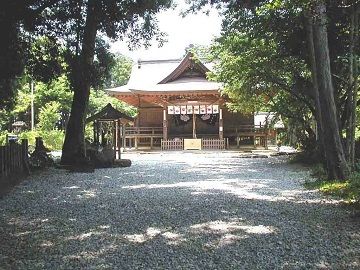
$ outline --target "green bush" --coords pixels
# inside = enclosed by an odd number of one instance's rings
[[[348,197],[350,200],[360,202],[360,174],[359,172],[355,172],[357,173],[354,173],[350,176],[348,188]]]
[[[2,146],[6,144],[6,134],[9,132],[0,132],[0,146]]]
[[[38,129],[42,130],[51,131],[55,128],[55,124],[59,121],[60,117],[60,113],[59,115],[61,105],[59,102],[55,101],[51,101],[41,108],[39,115],[39,120]]]
[[[325,172],[322,166],[317,165],[312,168],[312,175],[318,180],[314,181],[305,183],[305,187],[309,189],[317,189],[324,194],[334,196],[342,199],[350,203],[354,203],[359,204],[360,202],[360,172],[355,172],[351,174],[348,180],[344,181],[335,180],[331,181],[327,180]]]
[[[35,138],[39,136],[38,132],[36,131],[25,131],[19,134],[19,139],[26,139],[28,140],[29,148],[30,151],[34,150],[35,146]]]
[[[40,138],[41,136],[45,145],[45,146],[51,150],[61,150],[64,140],[65,135],[63,131],[57,130],[42,131],[40,130],[39,132]]]

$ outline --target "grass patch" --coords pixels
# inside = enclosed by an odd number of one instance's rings
[[[323,194],[331,196],[342,199],[349,203],[360,204],[360,172],[355,172],[351,174],[349,178],[345,181],[334,180],[330,181],[326,179],[326,174],[324,170],[320,165],[315,165],[312,170],[312,175],[318,180],[310,182],[306,182],[304,185],[306,189],[316,189],[323,193]]]

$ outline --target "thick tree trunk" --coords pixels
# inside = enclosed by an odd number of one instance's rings
[[[337,110],[335,102],[330,63],[326,21],[326,5],[321,1],[314,1],[314,5],[313,36],[315,57],[316,75],[319,92],[319,102],[321,118],[321,126],[323,133],[324,147],[324,151],[327,164],[328,179],[345,179],[349,173],[349,169],[346,161],[340,134],[338,122]]]
[[[63,144],[61,163],[64,165],[74,165],[82,163],[86,159],[85,146],[85,126],[86,114],[88,106],[90,90],[90,84],[91,68],[95,52],[95,42],[98,25],[97,12],[98,5],[96,0],[89,0],[87,10],[87,15],[82,44],[82,51],[78,59],[77,68],[73,71],[77,73],[74,76],[74,94],[70,117],[67,126],[64,144]]]
[[[349,86],[348,91],[346,108],[348,117],[347,121],[346,130],[346,153],[349,165],[353,168],[355,163],[355,141],[356,119],[356,108],[358,85],[358,63],[357,56],[355,48],[358,42],[358,32],[359,28],[358,15],[358,8],[357,4],[354,4],[351,9],[350,20],[350,33],[349,56]]]
[[[319,153],[322,158],[322,162],[326,166],[325,161],[324,144],[322,124],[321,110],[319,92],[317,77],[316,62],[315,58],[314,39],[312,18],[310,14],[306,14],[305,18],[306,22],[307,41],[309,52],[309,56],[311,71],[313,89],[315,105],[315,117],[317,125],[317,142],[319,150]]]

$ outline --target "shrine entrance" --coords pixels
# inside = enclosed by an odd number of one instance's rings
[[[199,138],[218,138],[220,134],[219,124],[219,120],[220,112],[219,105],[191,105],[167,106],[167,138],[192,138],[194,139]],[[165,117],[165,110],[164,115]]]

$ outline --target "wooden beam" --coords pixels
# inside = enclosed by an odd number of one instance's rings
[[[167,113],[166,109],[165,108],[163,111],[163,139],[166,140],[168,139],[168,128]]]
[[[219,112],[219,139],[223,139],[223,118],[222,109],[220,109]]]
[[[122,120],[118,119],[117,124],[117,129],[116,127],[117,133],[117,143],[118,155],[118,159],[121,159],[121,121]]]
[[[196,139],[197,138],[196,129],[196,116],[193,111],[193,139]]]

